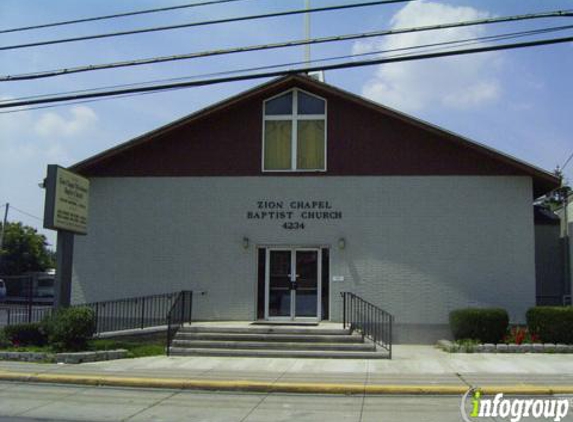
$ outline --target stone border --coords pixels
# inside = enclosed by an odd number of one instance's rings
[[[573,353],[573,345],[545,343],[521,344],[493,344],[489,343],[473,345],[460,345],[448,340],[439,340],[436,346],[440,349],[450,353],[552,353],[556,354],[569,353]]]
[[[124,349],[116,349],[118,350],[100,351],[95,351],[68,353],[29,352],[18,352],[14,351],[6,352],[0,352],[0,360],[11,360],[31,362],[56,363],[77,364],[87,362],[93,362],[126,358],[128,351]]]

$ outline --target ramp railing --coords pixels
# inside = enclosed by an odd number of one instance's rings
[[[191,323],[192,319],[192,307],[193,291],[181,291],[175,299],[167,315],[167,337],[166,352],[169,357],[171,344],[177,332],[182,325],[186,323]]]
[[[341,292],[343,303],[343,327],[358,331],[364,337],[368,338],[382,348],[388,351],[390,360],[392,357],[392,329],[394,318],[391,314],[351,292]]]

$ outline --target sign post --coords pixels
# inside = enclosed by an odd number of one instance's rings
[[[44,182],[45,191],[44,228],[58,230],[57,247],[57,267],[55,283],[55,307],[68,307],[71,302],[71,292],[74,234],[85,235],[87,231],[89,188],[89,180],[57,165],[48,165],[46,178]]]

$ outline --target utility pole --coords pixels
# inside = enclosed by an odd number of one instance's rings
[[[9,209],[9,203],[5,203],[5,210],[3,222],[2,226],[2,230],[0,234],[0,264],[2,260],[2,251],[4,243],[4,238],[6,230],[7,221]]]
[[[564,195],[563,208],[564,232],[565,244],[564,242],[565,249],[564,253],[565,261],[564,270],[565,268],[565,280],[569,285],[569,303],[563,303],[564,305],[567,304],[573,306],[573,275],[571,259],[572,258],[571,247],[571,236],[570,230],[569,211],[570,205],[568,201],[569,197],[569,193],[567,189],[563,189]]]
[[[310,13],[305,13],[304,15],[305,33],[306,41],[310,40],[311,33]],[[310,67],[311,52],[311,48],[310,43],[305,45],[305,51],[304,60],[306,63],[306,67]],[[310,0],[305,0],[306,2],[305,7],[306,5],[306,10],[310,10]]]

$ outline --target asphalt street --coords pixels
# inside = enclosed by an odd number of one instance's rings
[[[356,395],[352,396],[261,393],[231,393],[175,390],[163,390],[20,383],[0,383],[0,421],[22,422],[35,421],[104,421],[108,422],[121,421],[143,422],[148,421],[166,422],[203,421],[223,422],[288,421],[327,421],[331,422],[346,421],[368,422],[390,421],[457,422],[462,420],[460,410],[461,396],[372,396]],[[567,416],[563,421],[573,421],[573,409]],[[505,419],[475,418],[484,421],[500,421]],[[525,417],[522,421],[539,420]]]

